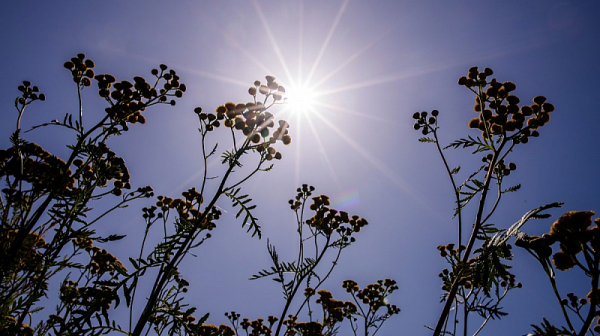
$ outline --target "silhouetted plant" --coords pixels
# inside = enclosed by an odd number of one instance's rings
[[[330,209],[327,195],[314,198],[311,208],[316,214],[308,220],[303,219],[304,205],[314,188],[303,185],[291,207],[297,212],[300,252],[297,262],[279,263],[274,247],[267,245],[275,266],[259,276],[277,275],[285,291],[286,306],[280,318],[268,317],[268,327],[261,319],[251,322],[239,319],[239,313],[226,314],[233,326],[206,324],[208,313],[198,320],[192,315],[198,310],[183,301],[190,283],[180,275],[179,265],[190,252],[209,238],[222,212],[215,204],[223,196],[231,199],[233,207],[238,209],[236,216],[253,236],[261,238],[261,228],[252,212],[255,207],[250,197],[241,191],[241,185],[255,174],[272,168],[271,160],[281,160],[282,154],[274,148],[278,142],[291,143],[287,121],[276,121],[268,109],[283,99],[286,90],[268,75],[264,84],[257,80],[248,91],[254,101],[247,103],[225,103],[209,114],[198,107],[194,111],[198,117],[204,173],[199,188],[193,187],[183,192],[180,198],[158,196],[154,205],[141,209],[146,226],[139,254],[128,258],[127,267],[101,245],[123,239],[122,235],[99,236],[95,229],[105,216],[135,200],[154,196],[151,186],[130,191],[130,175],[124,160],[108,147],[107,140],[128,130],[131,124],[145,124],[145,109],[158,103],[174,105],[187,89],[176,73],[163,64],[151,71],[153,79],[150,83],[141,77],[134,77],[133,82],[116,80],[111,74],[95,75],[95,63],[80,53],[64,64],[76,85],[78,97],[78,115],[66,114],[62,121],[56,120],[33,127],[60,127],[74,133],[77,142],[68,146],[70,153],[66,162],[21,137],[21,119],[27,106],[46,97],[27,81],[17,88],[22,93],[14,101],[18,114],[16,131],[10,137],[12,147],[0,151],[0,175],[5,186],[0,197],[2,225],[0,229],[0,332],[11,335],[97,335],[109,333],[140,335],[153,331],[158,334],[215,335],[237,335],[239,328],[253,335],[272,335],[271,327],[279,320],[275,334],[286,324],[286,335],[317,335],[315,328],[318,324],[323,335],[335,335],[335,324],[342,321],[337,301],[319,291],[324,314],[322,321],[314,320],[309,309],[310,322],[304,323],[284,319],[291,302],[302,285],[317,279],[316,289],[328,278],[343,249],[354,241],[353,235],[367,224],[366,220]],[[370,308],[366,314],[349,301],[345,303],[343,317],[365,316],[365,328],[379,328],[385,319],[399,311],[382,300],[397,288],[392,279],[378,284],[363,297]],[[82,93],[94,82],[98,85],[98,95],[107,103],[104,116],[95,121],[84,120]],[[217,144],[209,146],[206,138],[220,127],[230,133],[231,145],[221,153],[222,172],[208,172],[208,160],[217,154]],[[336,250],[337,254],[327,274],[321,276],[314,270],[328,250]],[[119,198],[114,205],[99,213],[92,211],[92,205],[111,195]],[[121,327],[124,319],[115,317],[115,309],[123,301],[129,309],[128,327]],[[160,231],[162,239],[148,250],[150,230]],[[44,297],[55,297],[58,303],[54,312],[47,312]],[[306,257],[304,248],[308,238],[316,248],[314,258]],[[134,304],[144,297],[142,312],[135,316]],[[306,297],[296,315],[306,306],[314,291]],[[153,286],[145,293],[140,293],[143,282]],[[49,292],[50,283],[59,285],[58,293]],[[374,314],[382,306],[389,308],[387,314]],[[254,165],[251,169],[238,169],[249,162]],[[291,281],[284,279],[284,274],[294,274]],[[45,308],[46,314],[36,314]]]
[[[469,70],[468,75],[459,79],[458,84],[466,87],[476,95],[474,110],[479,116],[469,121],[468,127],[481,131],[481,136],[469,136],[456,141],[444,148],[473,148],[473,154],[482,155],[483,164],[460,185],[456,184],[455,177],[460,171],[460,166],[451,169],[438,140],[438,111],[414,113],[415,130],[421,130],[423,135],[431,134],[434,138],[424,137],[418,140],[435,144],[442,159],[454,190],[456,206],[454,215],[458,222],[458,242],[439,246],[440,254],[451,266],[441,272],[444,308],[434,329],[434,335],[461,333],[468,336],[468,321],[471,313],[477,313],[482,319],[480,327],[472,334],[477,335],[490,319],[498,319],[507,314],[500,305],[508,292],[522,286],[511,272],[507,261],[512,260],[511,245],[507,243],[510,238],[516,237],[516,245],[524,248],[538,260],[549,279],[554,293],[562,310],[566,325],[558,329],[545,319],[541,326],[534,325],[534,335],[593,335],[600,331],[600,326],[590,327],[598,313],[598,303],[597,294],[600,257],[597,252],[596,239],[600,221],[596,219],[596,226],[591,228],[593,212],[568,212],[554,223],[549,233],[539,237],[530,237],[521,231],[524,223],[531,219],[550,217],[541,211],[562,205],[554,202],[532,210],[510,227],[505,228],[488,222],[497,210],[503,194],[520,190],[519,184],[507,188],[503,186],[504,179],[516,169],[516,164],[507,161],[508,155],[521,145],[540,135],[540,129],[549,122],[555,107],[542,96],[536,96],[530,105],[521,104],[520,98],[513,94],[517,86],[511,82],[499,82],[495,79],[487,80],[494,72],[488,68],[481,72],[474,66]],[[559,293],[552,264],[559,270],[567,270],[578,266],[590,280],[591,289],[585,298],[579,298],[570,292],[565,299]],[[468,203],[478,197],[480,201],[475,209],[475,218],[468,241],[463,246],[463,214]],[[560,242],[560,250],[552,255],[551,245]],[[494,188],[497,194],[492,202],[486,198]],[[572,320],[573,315],[579,319],[580,327],[576,329]],[[458,323],[462,323],[462,332],[458,331]]]

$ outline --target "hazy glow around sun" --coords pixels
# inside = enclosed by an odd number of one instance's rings
[[[317,93],[307,85],[296,85],[288,88],[285,96],[286,96],[285,104],[288,110],[295,113],[306,113],[311,111],[315,109],[315,105],[317,101]]]

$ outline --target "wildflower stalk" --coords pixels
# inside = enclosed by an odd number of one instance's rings
[[[135,326],[132,336],[140,336],[145,328],[157,302],[159,296],[170,277],[171,273],[180,262],[189,249],[195,236],[189,233],[185,238],[184,242],[165,266],[161,268],[157,276],[153,287],[146,304]],[[228,178],[236,165],[231,161],[228,167],[215,194],[203,213],[199,216],[194,224],[194,228],[191,232],[199,230],[200,225],[207,219],[208,214],[210,214],[217,201],[223,193]],[[234,160],[237,162],[242,152],[238,151]],[[243,146],[247,146],[246,142]]]
[[[481,226],[486,199],[493,173],[499,154],[506,143],[506,138],[502,138],[500,145],[493,153],[493,158],[490,160],[480,198],[475,221],[471,234],[462,258],[463,265],[467,264]],[[459,282],[462,277],[465,270],[464,266],[462,267],[456,275],[446,299],[444,306],[437,323],[433,335],[437,336],[441,335],[442,330],[447,319],[451,308],[455,300],[459,286]]]

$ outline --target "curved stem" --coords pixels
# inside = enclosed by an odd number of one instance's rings
[[[457,206],[458,220],[458,246],[460,247],[462,243],[462,210],[460,204],[460,194],[455,182],[451,169],[450,169],[444,154],[439,144],[439,140],[437,134],[437,129],[433,128],[433,134],[435,139],[435,143],[438,151],[442,159],[447,172],[452,184]]]

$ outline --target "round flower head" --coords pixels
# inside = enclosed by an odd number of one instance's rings
[[[474,118],[470,120],[468,125],[470,129],[471,128],[478,128],[479,126],[479,124],[480,120],[478,118]]]
[[[553,255],[553,262],[556,268],[562,271],[564,271],[570,269],[575,266],[575,261],[573,257],[569,254],[567,254],[561,251],[560,251]]]

